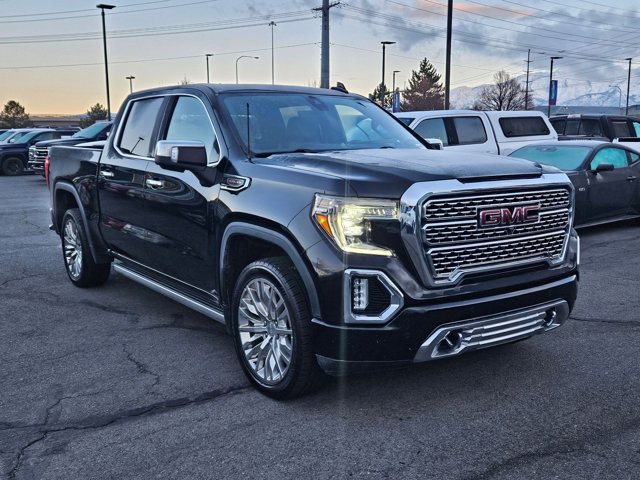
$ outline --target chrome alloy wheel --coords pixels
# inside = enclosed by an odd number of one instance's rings
[[[63,236],[64,242],[64,254],[68,272],[75,281],[82,275],[82,247],[80,237],[79,238],[76,222],[69,220],[65,223]]]
[[[293,335],[290,314],[283,297],[277,287],[270,280],[260,277],[251,280],[243,289],[238,308],[238,330],[242,349],[246,360],[256,378],[263,383],[270,385],[278,384],[284,378],[291,364],[293,345]]]

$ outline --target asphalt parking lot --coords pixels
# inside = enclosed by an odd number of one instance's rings
[[[631,223],[582,230],[582,269],[578,305],[566,325],[552,333],[514,344],[401,370],[373,373],[331,381],[323,390],[295,401],[276,402],[251,389],[237,362],[231,342],[220,325],[114,273],[105,287],[81,290],[72,286],[64,271],[58,237],[48,229],[48,193],[41,176],[0,177],[0,475],[10,479],[151,479],[295,478],[544,479],[640,479],[640,225]]]

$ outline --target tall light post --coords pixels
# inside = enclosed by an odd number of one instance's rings
[[[271,55],[272,85],[274,85],[274,27],[278,25],[273,21],[272,21],[268,24],[271,28]]]
[[[137,77],[133,76],[127,76],[126,79],[129,80],[130,86],[130,93],[132,93],[133,89],[133,82],[131,81]]]
[[[447,21],[446,55],[445,72],[445,81],[444,104],[444,109],[448,111],[450,104],[450,87],[451,65],[451,50],[452,28],[453,0],[448,0]]]
[[[557,56],[554,56],[550,57],[550,72],[549,87],[548,108],[547,116],[550,117],[551,109],[552,92],[553,88],[553,83],[552,85],[553,77],[553,66],[554,60],[561,59],[562,57]]]
[[[626,58],[625,60],[629,61],[628,62],[628,76],[627,89],[626,106],[625,115],[628,115],[629,103],[630,86],[631,66],[632,58]]]
[[[619,93],[619,111],[621,108],[621,102],[622,92],[621,88],[617,85],[609,84],[609,87],[616,88],[618,89]]]
[[[395,107],[396,91],[396,73],[400,73],[400,71],[398,70],[393,70],[392,75],[392,111],[396,111]]]
[[[210,83],[210,77],[209,62],[209,58],[214,55],[210,53],[206,53],[208,54],[205,54],[206,60],[206,69],[207,79],[207,83]]]
[[[385,55],[386,45],[391,45],[397,43],[392,41],[381,41],[382,47],[382,79],[380,93],[380,103],[383,108],[384,106],[384,100],[386,88],[385,83]]]
[[[400,73],[402,71],[394,70],[392,73],[392,91],[394,95],[395,93],[395,87],[396,83],[395,79],[396,73]]]
[[[237,58],[235,64],[236,84],[238,84],[238,61],[243,58],[259,59],[261,57],[256,56],[252,56],[242,55]]]
[[[103,4],[99,4],[95,6],[101,10],[103,41],[104,58],[105,66],[106,89],[107,99],[107,104],[108,120],[111,121],[110,94],[109,86],[108,65],[107,49],[106,38],[105,15],[105,9],[108,10],[115,8],[115,5]]]

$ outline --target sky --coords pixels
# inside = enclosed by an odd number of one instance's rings
[[[194,83],[206,82],[206,53],[210,53],[210,80],[214,83],[235,83],[237,60],[239,83],[272,83],[272,31],[275,84],[318,86],[320,81],[321,18],[313,9],[320,6],[323,0],[109,0],[116,7],[105,15],[112,111],[116,112],[131,88],[126,76],[134,76],[133,90],[177,84],[184,80]],[[529,49],[531,72],[548,72],[551,55],[563,57],[554,62],[554,78],[571,85],[626,84],[629,57],[636,58],[631,74],[631,83],[640,82],[640,13],[637,0],[620,0],[616,2],[577,0],[453,0],[452,57],[451,88],[491,83],[494,74],[502,69],[515,76],[524,73]],[[101,16],[95,0],[0,0],[0,106],[11,100],[19,101],[30,114],[76,114],[85,112],[96,103],[106,104],[106,95]],[[345,0],[330,10],[330,83],[343,82],[349,90],[367,95],[381,82],[382,41],[397,42],[386,47],[386,84],[391,88],[393,71],[397,69],[396,84],[402,88],[423,57],[429,59],[443,76],[445,68],[447,0]]]

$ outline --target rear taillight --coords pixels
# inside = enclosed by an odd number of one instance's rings
[[[50,162],[48,154],[45,158],[44,163],[44,169],[45,181],[47,185],[47,186],[50,190],[49,181],[49,166]]]

